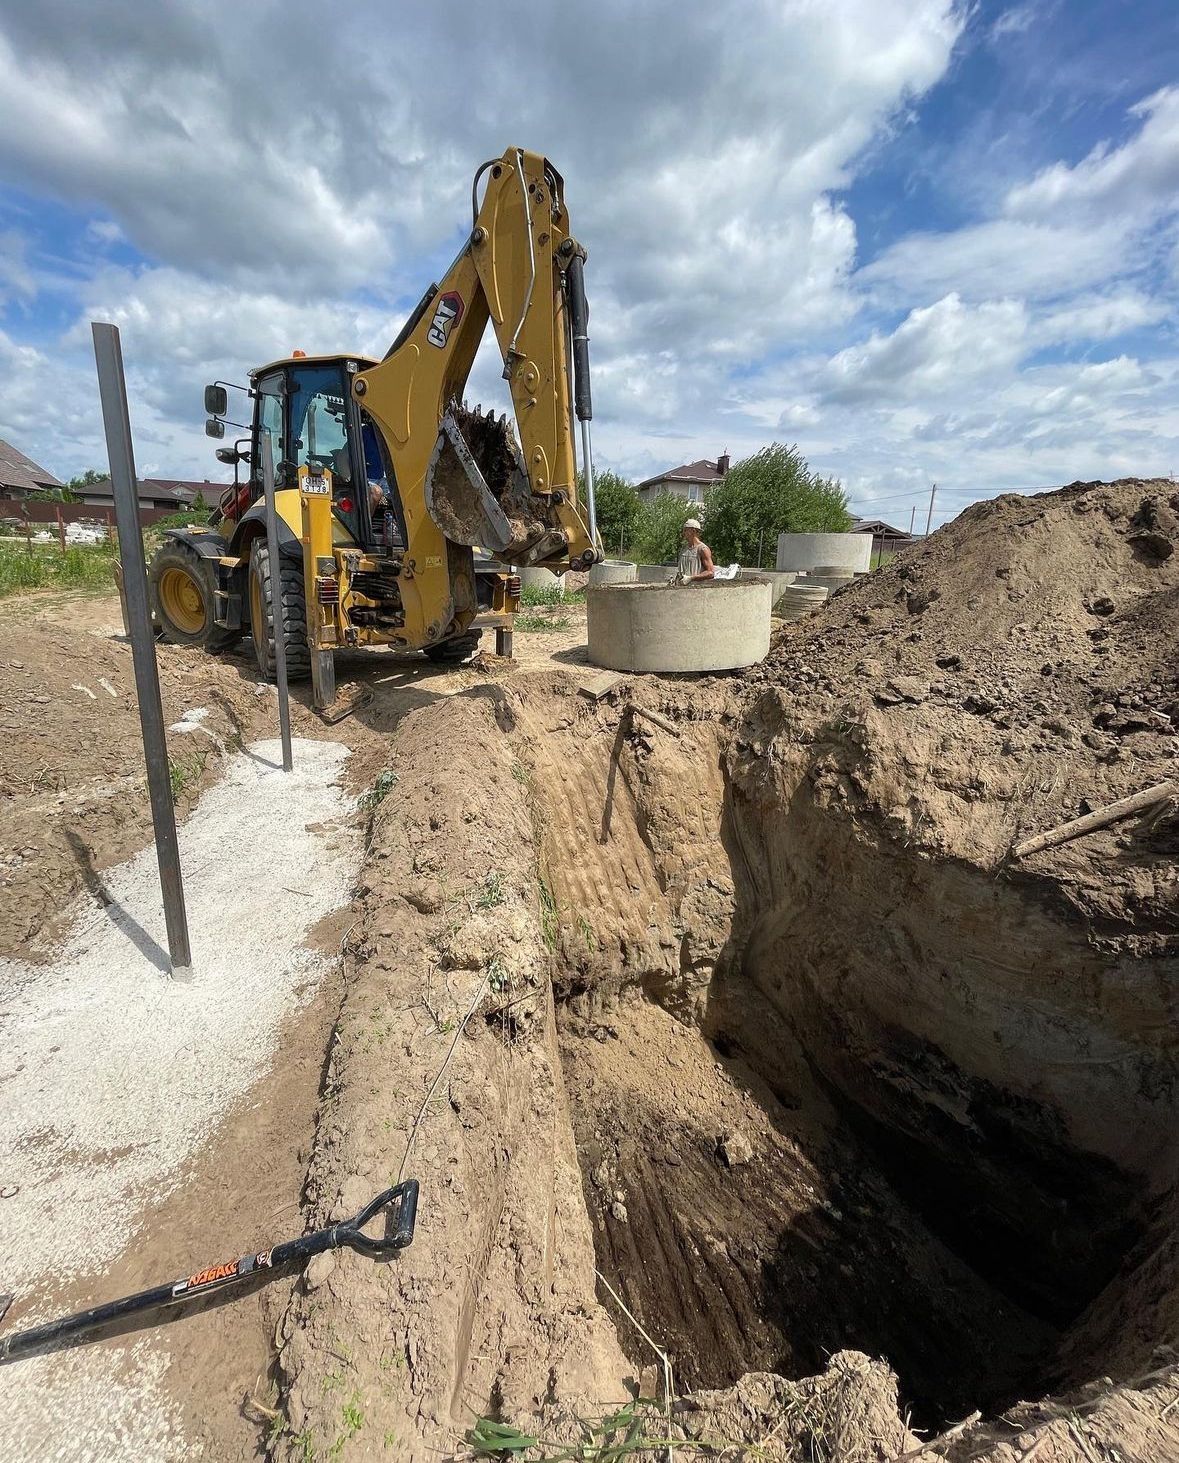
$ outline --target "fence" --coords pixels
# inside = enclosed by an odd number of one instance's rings
[[[59,521],[70,523],[85,521],[106,525],[113,531],[114,520],[113,509],[102,505],[35,500],[0,498],[0,519],[17,520],[23,525],[56,526]],[[139,508],[140,523],[146,527],[181,510],[181,505],[171,508]]]

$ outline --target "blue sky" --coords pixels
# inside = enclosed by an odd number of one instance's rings
[[[976,497],[1086,478],[1164,474],[1179,466],[1175,285],[1179,284],[1179,17],[1163,0],[1039,0],[961,5],[951,0],[744,0],[741,5],[608,1],[581,15],[504,0],[473,9],[457,0],[401,12],[363,0],[324,26],[322,5],[264,0],[245,10],[214,0],[144,10],[132,0],[0,6],[0,434],[63,477],[104,460],[87,321],[110,318],[122,326],[141,474],[220,477],[201,427],[200,386],[292,349],[383,349],[422,288],[447,264],[465,227],[471,171],[511,142],[546,151],[565,175],[574,228],[588,248],[600,461],[637,478],[684,460],[795,440],[814,465],[843,479],[858,511],[906,522],[939,483],[939,522]],[[488,356],[478,362],[471,395],[495,401],[498,371]]]

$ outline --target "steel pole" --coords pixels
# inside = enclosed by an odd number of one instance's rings
[[[178,980],[190,977],[191,957],[164,722],[148,596],[146,567],[138,507],[138,495],[119,331],[112,323],[91,323],[121,557],[127,625],[131,640],[134,672],[172,974]]]
[[[290,772],[293,768],[285,643],[281,601],[281,579],[278,538],[273,451],[269,432],[262,432],[261,437],[262,469],[266,509],[267,540],[270,575],[271,597],[270,609],[272,624],[283,763],[283,771]]]

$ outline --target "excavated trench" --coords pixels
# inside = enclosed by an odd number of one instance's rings
[[[1123,1264],[1172,1186],[1175,1164],[1172,1059],[1159,1025],[1160,972],[1145,962],[1101,952],[1032,885],[998,881],[978,869],[917,854],[817,798],[811,763],[774,770],[705,723],[684,724],[679,740],[580,713],[534,741],[546,885],[557,916],[559,1044],[600,1271],[647,1333],[672,1355],[680,1389],[727,1386],[749,1370],[812,1375],[839,1349],[856,1348],[891,1363],[916,1424],[932,1426],[1117,1370],[1085,1315],[1099,1295],[1106,1310],[1132,1278]],[[599,1292],[639,1377],[654,1387],[652,1349],[602,1286]]]

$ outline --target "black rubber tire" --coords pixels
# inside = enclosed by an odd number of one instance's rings
[[[312,671],[307,636],[305,589],[301,562],[279,555],[279,609],[285,646],[287,677],[291,681],[309,678]],[[251,634],[259,670],[264,678],[274,681],[276,674],[273,632],[272,574],[267,544],[260,541],[253,546],[249,566],[249,600],[251,608]],[[253,623],[255,606],[260,602],[264,609],[265,625],[262,634]]]
[[[241,631],[218,627],[213,620],[214,586],[212,565],[188,545],[173,539],[166,539],[153,556],[148,573],[149,597],[153,620],[166,639],[175,644],[186,646],[200,646],[212,653],[219,653],[234,646],[241,638]],[[200,630],[185,629],[172,618],[160,591],[160,582],[168,571],[178,571],[186,576],[199,590],[204,619]]]
[[[434,645],[424,648],[424,654],[434,663],[455,664],[468,660],[477,650],[482,636],[482,630],[473,630]]]

